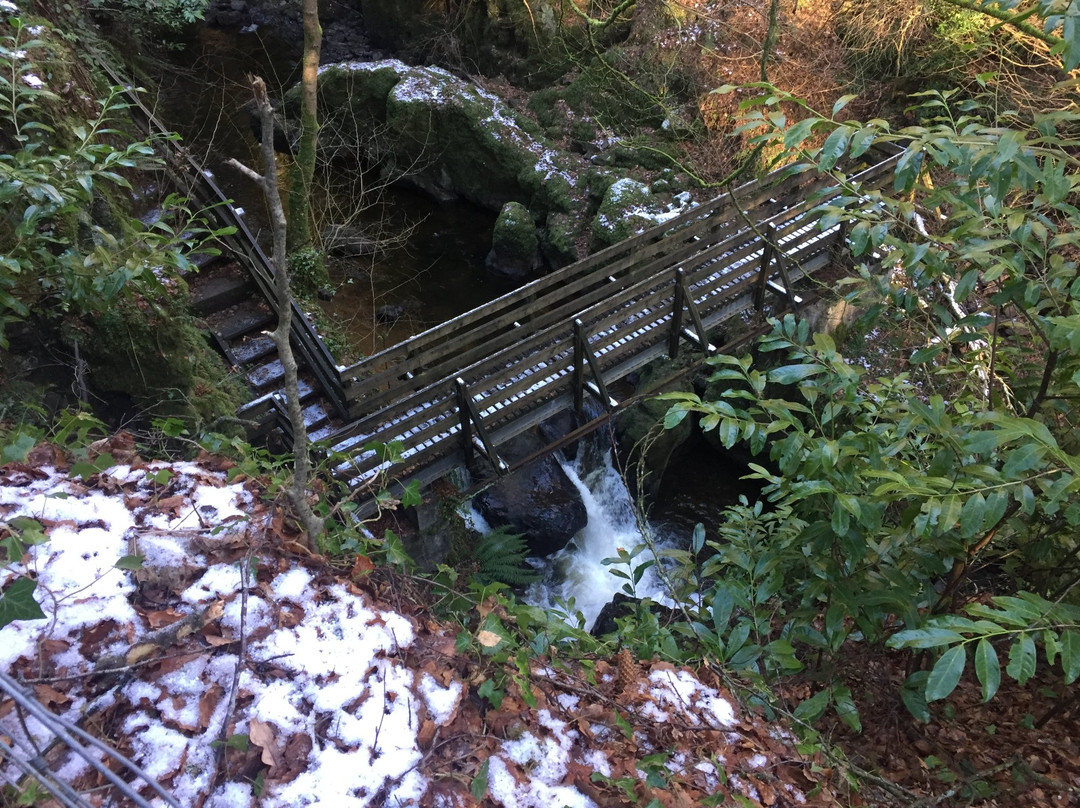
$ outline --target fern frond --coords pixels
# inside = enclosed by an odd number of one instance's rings
[[[501,527],[481,537],[474,549],[473,554],[479,565],[479,570],[476,576],[482,583],[502,582],[514,586],[523,585],[537,581],[539,574],[527,564],[528,548],[523,535],[508,532],[508,528]]]

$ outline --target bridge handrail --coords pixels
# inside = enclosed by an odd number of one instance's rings
[[[727,230],[719,226],[714,214],[712,219],[700,219],[687,229],[670,232],[669,223],[655,228],[651,235],[669,233],[663,244],[679,239],[680,247],[655,250],[659,243],[652,242],[617,263],[621,268],[617,278],[606,274],[611,265],[599,267],[581,277],[560,271],[557,284],[550,284],[549,276],[497,301],[480,308],[493,310],[498,316],[490,317],[471,328],[459,325],[478,309],[448,323],[457,326],[450,334],[439,334],[432,345],[421,339],[413,339],[411,350],[397,354],[398,363],[376,369],[368,378],[347,382],[346,393],[352,402],[355,415],[378,410],[417,389],[457,375],[473,360],[489,355],[496,330],[498,342],[512,344],[516,339],[517,329],[507,326],[519,319],[533,330],[570,317],[598,300],[608,300],[639,278],[648,277],[681,260],[714,258],[756,237],[741,220]],[[804,191],[825,190],[825,195],[799,202],[758,221],[763,226],[771,223],[782,228],[785,223],[805,216],[807,211],[842,193],[840,187],[826,178],[823,182],[814,182]],[[869,187],[884,177],[884,169],[879,163],[852,178]],[[521,305],[509,307],[507,301]],[[741,218],[731,213],[732,220]]]

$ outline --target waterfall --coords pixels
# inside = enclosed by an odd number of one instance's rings
[[[583,614],[585,628],[591,628],[601,610],[628,581],[611,573],[613,567],[602,563],[603,559],[617,556],[620,547],[632,553],[643,541],[633,501],[622,477],[615,468],[609,449],[599,459],[595,452],[579,451],[574,462],[562,462],[562,467],[580,492],[588,513],[588,523],[563,550],[547,558],[533,560],[543,579],[529,587],[524,598],[528,602],[547,609],[565,609],[559,604],[573,602],[573,609]],[[662,602],[668,601],[655,571],[650,567],[634,589],[634,595]],[[646,548],[634,561],[641,564],[652,557]],[[628,574],[632,571],[621,566],[616,568]]]

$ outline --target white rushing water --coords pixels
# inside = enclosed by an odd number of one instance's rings
[[[612,463],[610,451],[605,452],[599,464],[593,452],[579,451],[575,461],[562,463],[563,468],[580,492],[588,513],[588,523],[567,547],[550,557],[538,560],[543,579],[529,588],[524,599],[533,604],[548,609],[566,610],[562,604],[573,603],[573,609],[583,614],[585,628],[590,629],[602,609],[629,581],[610,573],[613,568],[631,574],[625,565],[614,566],[602,564],[604,559],[616,557],[621,547],[631,554],[643,541],[632,499],[622,478]],[[636,597],[649,597],[659,602],[667,601],[657,575],[650,567],[634,589]],[[634,558],[634,564],[642,563],[653,557],[647,548]]]

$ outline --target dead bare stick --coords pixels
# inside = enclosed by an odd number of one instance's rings
[[[325,526],[324,520],[315,514],[308,500],[311,469],[308,436],[301,409],[296,361],[291,346],[292,296],[289,278],[286,245],[287,224],[280,196],[273,140],[273,116],[264,81],[258,77],[249,77],[261,122],[261,145],[264,168],[262,175],[232,158],[227,163],[261,186],[270,212],[273,235],[273,248],[271,260],[274,270],[279,318],[273,337],[284,372],[286,405],[293,433],[294,475],[287,490],[290,501],[306,535],[309,549],[313,549]]]

